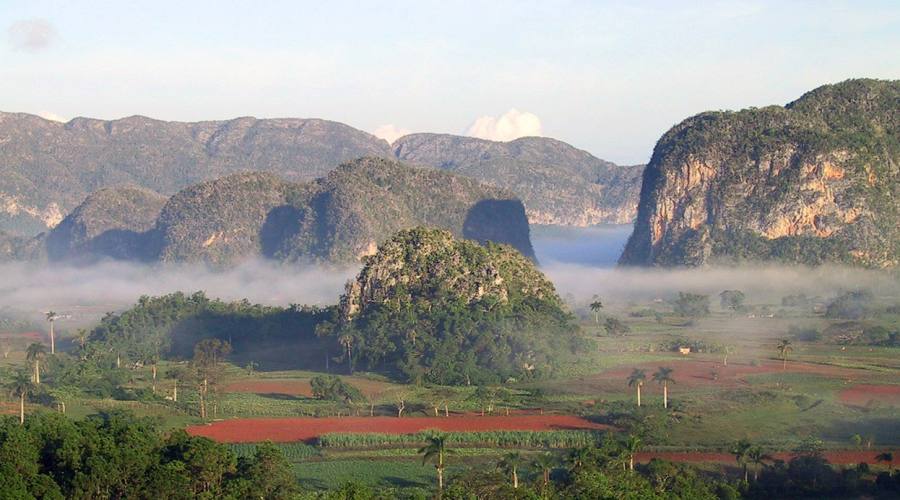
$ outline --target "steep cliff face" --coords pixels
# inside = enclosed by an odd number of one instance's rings
[[[874,267],[897,266],[900,254],[900,81],[853,80],[818,88],[784,107],[771,107],[733,112],[702,113],[677,125],[660,139],[645,172],[635,229],[620,260],[623,265],[691,265],[748,260],[772,260],[813,264],[837,262]]]
[[[160,212],[167,198],[147,189],[130,187],[103,189],[89,196],[79,206],[48,233],[46,240],[47,255],[52,260],[92,260],[100,258],[128,259],[143,254],[147,241],[143,234],[153,227]]]
[[[533,224],[585,226],[601,223],[625,224],[634,221],[643,166],[619,166],[600,159],[560,141],[548,138],[528,137],[508,142],[497,142],[480,139],[442,134],[412,134],[396,140],[393,145],[394,154],[401,160],[447,170],[511,191],[521,198],[525,204],[529,220]]]
[[[340,163],[364,156],[392,157],[388,143],[369,134],[340,123],[315,119],[258,119],[246,117],[225,121],[211,121],[191,123],[161,121],[139,116],[110,121],[76,118],[65,124],[22,113],[0,113],[0,229],[25,235],[35,234],[54,226],[89,194],[102,188],[126,185],[139,186],[167,195],[199,182],[249,170],[272,172],[289,181],[307,181],[320,177]]]
[[[141,213],[133,199],[131,208],[126,207],[120,190],[107,190],[91,197],[51,235],[47,242],[52,256],[72,256],[101,245],[97,242],[112,235],[138,242],[129,258],[167,262],[202,262],[222,268],[256,256],[282,261],[306,261],[330,263],[358,262],[361,257],[373,254],[379,244],[399,230],[421,225],[444,228],[459,236],[485,243],[489,241],[511,245],[528,258],[534,258],[523,204],[507,193],[458,175],[406,166],[398,162],[377,158],[363,158],[343,165],[314,182],[294,184],[270,173],[241,173],[194,185],[175,194],[162,207],[156,206],[154,216],[147,200],[142,201],[144,209]],[[117,206],[130,212],[127,216],[112,208]]]

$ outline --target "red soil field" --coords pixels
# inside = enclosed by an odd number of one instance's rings
[[[666,360],[612,369],[599,374],[583,378],[578,381],[579,385],[587,385],[596,390],[610,390],[616,388],[620,389],[626,385],[626,380],[633,368],[643,368],[649,374],[660,366],[666,366],[674,369],[673,375],[678,386],[691,387],[707,386],[728,387],[735,387],[748,384],[744,377],[751,375],[774,373],[782,373],[782,362],[770,360],[762,361],[756,366],[743,362],[732,361],[725,367],[720,360],[698,359],[689,359],[683,360]],[[784,371],[790,373],[808,373],[844,379],[850,381],[865,374],[865,371],[825,365],[788,361]],[[714,371],[718,377],[712,376]]]
[[[636,455],[635,460],[642,463],[648,462],[652,458],[658,458],[675,462],[715,463],[736,464],[735,458],[732,454],[719,452],[641,452]],[[865,451],[845,450],[827,451],[823,455],[831,464],[850,465],[865,462],[871,464],[877,464],[875,457],[886,450]],[[776,459],[788,461],[795,455],[785,452],[770,454]],[[893,450],[894,455],[898,456],[898,450]]]
[[[541,431],[548,430],[606,430],[609,426],[594,423],[580,417],[564,415],[528,416],[517,416],[425,417],[398,418],[390,417],[376,417],[233,419],[217,422],[207,425],[190,426],[186,430],[191,435],[208,437],[217,441],[230,443],[271,441],[278,442],[310,441],[323,434],[340,432],[353,433],[372,433],[409,434],[431,429],[437,429],[448,432],[471,432],[501,430]]]
[[[838,396],[840,401],[845,404],[856,406],[867,406],[873,403],[884,404],[894,406],[900,406],[900,385],[871,385],[859,384],[840,391]]]

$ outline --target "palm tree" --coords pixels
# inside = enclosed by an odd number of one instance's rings
[[[443,489],[443,475],[445,467],[444,462],[444,455],[450,452],[446,447],[446,436],[442,434],[435,434],[430,436],[425,446],[418,450],[418,453],[423,455],[423,465],[430,461],[433,461],[437,472],[438,484],[438,489],[440,493]]]
[[[532,463],[532,467],[541,471],[543,484],[545,487],[549,485],[551,473],[556,464],[556,458],[550,453],[543,453],[536,456]]]
[[[732,445],[731,453],[735,456],[737,464],[742,467],[744,474],[744,482],[748,481],[748,461],[750,450],[752,449],[752,445],[747,439],[741,439]]]
[[[889,471],[893,470],[892,464],[894,456],[892,452],[883,452],[875,457],[876,462],[888,462]]]
[[[521,454],[517,452],[512,452],[504,455],[498,464],[498,468],[510,475],[512,482],[513,488],[517,489],[519,484],[518,479],[518,468],[521,466],[522,460]]]
[[[46,356],[46,347],[42,344],[36,342],[29,345],[26,351],[26,359],[33,364],[33,380],[36,385],[40,385],[40,363]]]
[[[23,371],[19,371],[8,385],[10,392],[20,400],[20,410],[19,414],[20,420],[20,425],[24,424],[24,413],[25,399],[28,393],[32,391],[34,387],[32,382],[30,376]]]
[[[353,336],[345,334],[338,338],[339,343],[345,348],[348,365],[348,369],[350,376],[353,372],[352,363],[352,352]]]
[[[747,452],[747,457],[749,461],[755,465],[754,472],[754,482],[758,481],[759,471],[765,463],[767,461],[772,459],[771,455],[766,454],[760,446],[752,446]]]
[[[791,341],[787,339],[782,339],[777,346],[777,349],[781,358],[783,362],[783,371],[786,370],[786,362],[788,354],[793,350]]]
[[[628,379],[628,383],[629,387],[636,387],[637,402],[637,406],[640,407],[641,405],[641,388],[643,384],[646,379],[646,375],[644,370],[635,368],[629,376]]]
[[[675,380],[671,376],[673,369],[664,367],[660,367],[657,372],[652,375],[653,380],[656,381],[663,386],[664,396],[664,408],[667,408],[667,389],[668,383],[675,383]]]
[[[599,325],[599,313],[603,306],[602,302],[595,294],[593,302],[591,302],[589,306],[591,311],[594,313],[595,318],[595,322]]]
[[[634,470],[634,462],[635,456],[640,450],[642,446],[642,441],[638,436],[634,435],[630,435],[623,445],[624,451],[628,454],[629,458],[629,470],[632,471]]]
[[[45,316],[50,325],[49,330],[50,339],[51,343],[51,354],[55,354],[55,345],[54,322],[60,317],[57,313],[53,311],[48,311]]]

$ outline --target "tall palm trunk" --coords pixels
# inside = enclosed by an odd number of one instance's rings
[[[663,384],[664,392],[664,408],[667,408],[667,383],[665,383]]]
[[[20,425],[24,425],[24,411],[25,397],[25,393],[23,392],[24,393],[20,393],[20,410],[19,414],[20,420]]]
[[[518,479],[517,469],[513,467],[512,472],[512,480],[514,489],[517,489],[519,484]]]
[[[34,376],[33,374],[34,381],[36,385],[40,385],[41,381],[40,380],[40,363],[38,359],[35,359],[34,364]]]
[[[637,390],[636,388],[637,394],[637,406],[640,407],[641,405],[641,384],[637,384]]]
[[[634,454],[632,453],[629,458],[629,469],[630,471],[634,471]]]
[[[50,320],[50,329],[49,334],[50,332],[51,350],[51,354],[55,354],[55,341],[54,326],[54,322]]]

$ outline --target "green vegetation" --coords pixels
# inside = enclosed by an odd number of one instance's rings
[[[586,343],[571,315],[564,310],[552,284],[523,256],[508,247],[493,245],[482,247],[468,241],[454,239],[450,233],[438,230],[416,229],[401,232],[382,246],[377,254],[369,258],[356,280],[350,283],[341,302],[341,323],[335,327],[339,334],[353,336],[354,356],[371,370],[381,371],[404,380],[418,383],[426,381],[443,385],[478,384],[545,378],[559,372]]]
[[[197,498],[244,498],[259,496],[266,498],[290,498],[297,489],[288,463],[278,448],[271,445],[258,445],[252,453],[239,458],[225,446],[204,438],[190,437],[180,430],[166,437],[149,422],[118,413],[109,413],[77,421],[53,414],[31,416],[23,423],[7,417],[0,419],[0,489],[7,498]]]

